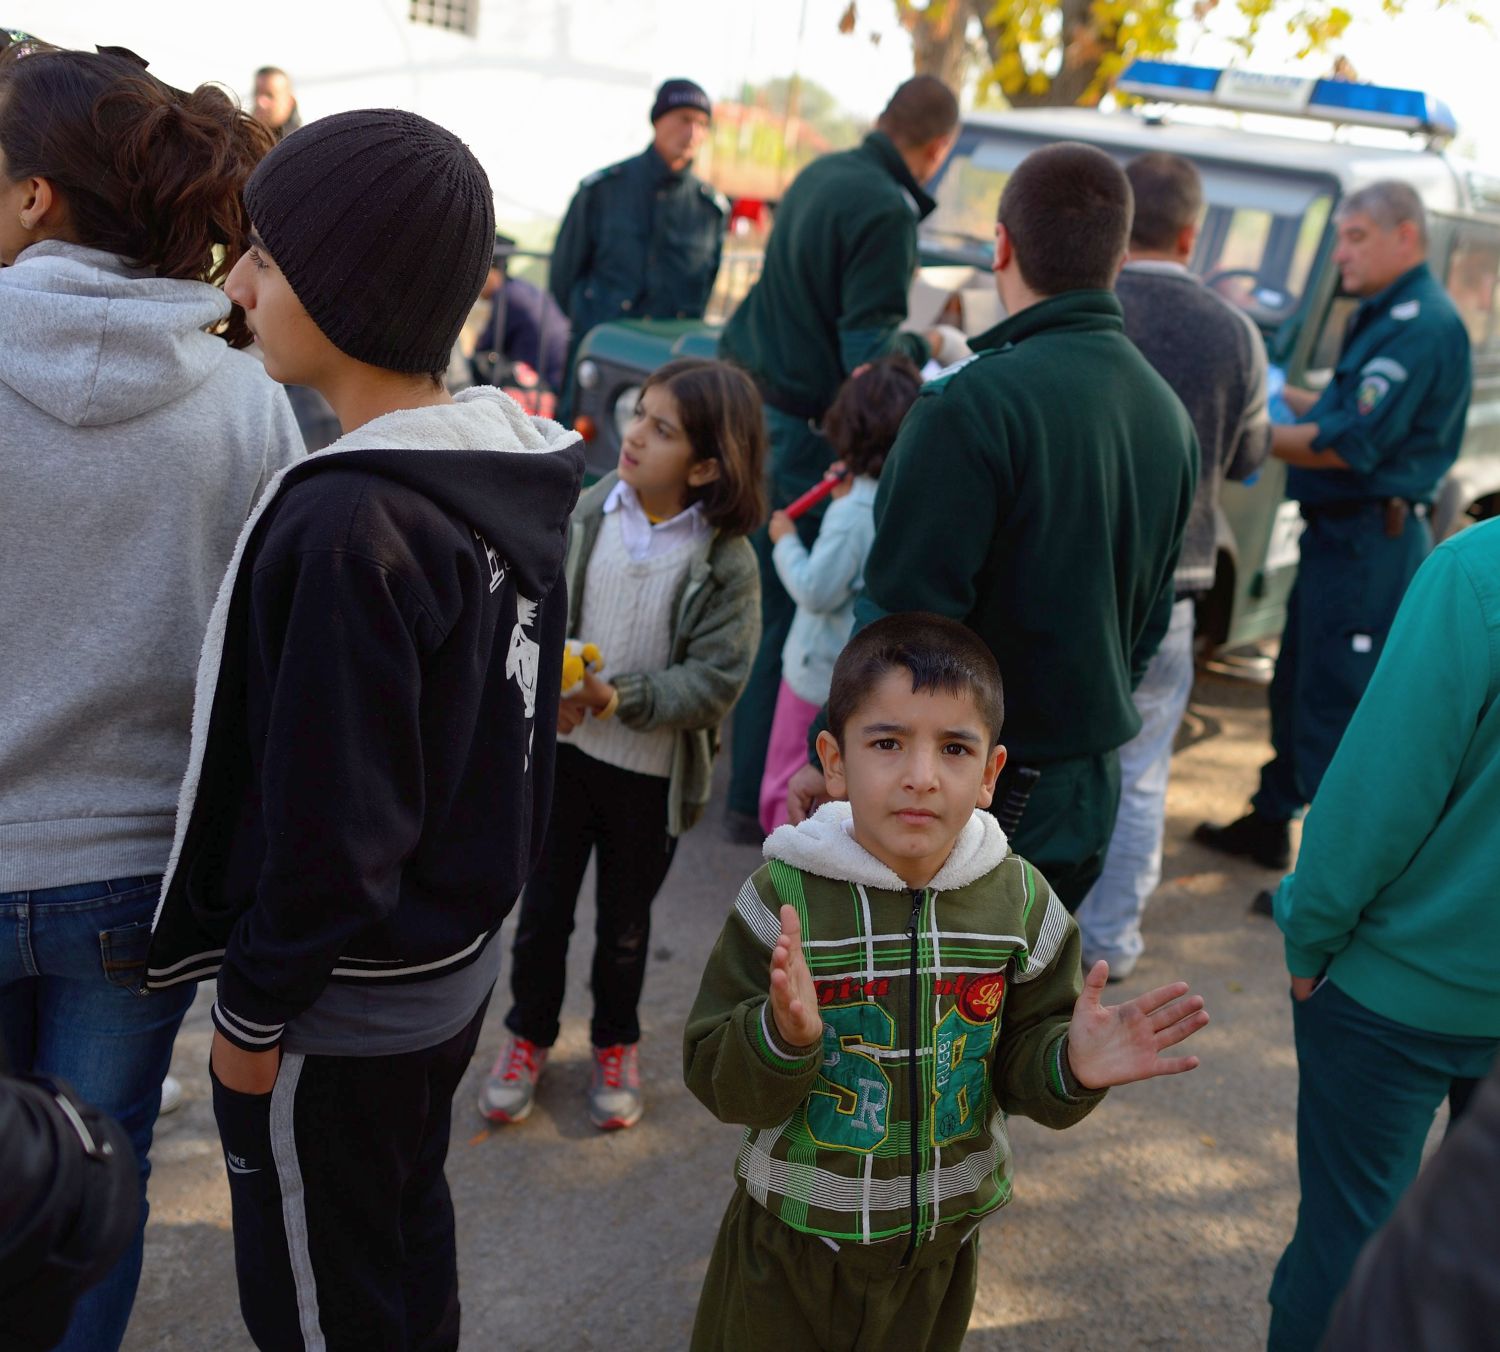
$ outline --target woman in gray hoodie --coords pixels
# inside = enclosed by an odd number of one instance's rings
[[[61,1078],[123,1123],[138,1155],[143,1199],[148,1151],[173,1040],[193,988],[142,998],[146,949],[188,753],[196,658],[227,561],[262,488],[302,447],[286,397],[248,354],[245,321],[217,284],[239,258],[249,226],[240,197],[247,175],[272,144],[270,135],[214,87],[183,93],[155,80],[129,52],[65,52],[25,43],[0,53],[0,658],[0,1033],[15,1071]],[[141,1236],[76,1311],[62,1348],[106,1352],[119,1347],[139,1280]]]

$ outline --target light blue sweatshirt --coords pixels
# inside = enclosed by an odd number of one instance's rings
[[[1275,917],[1285,936],[1287,965],[1293,976],[1327,975],[1345,994],[1380,1015],[1430,1033],[1500,1037],[1500,699],[1500,520],[1471,527],[1438,547],[1413,578],[1380,660],[1306,818],[1297,871],[1284,881],[1275,899]]]
[[[820,706],[827,700],[834,662],[852,632],[854,599],[863,586],[864,567],[874,538],[874,502],[878,485],[874,478],[858,476],[845,496],[832,500],[810,552],[794,533],[784,537],[773,547],[773,563],[784,586],[798,608],[782,652],[782,677],[800,699]]]

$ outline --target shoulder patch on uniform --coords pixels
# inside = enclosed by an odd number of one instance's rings
[[[959,371],[977,359],[980,354],[972,354],[941,369],[923,384],[923,392],[938,392]]]
[[[1389,312],[1391,318],[1400,321],[1408,321],[1418,316],[1421,310],[1421,302],[1415,298],[1393,306]]]
[[[1373,412],[1388,394],[1392,384],[1386,376],[1378,374],[1369,374],[1362,379],[1356,395],[1356,407],[1359,415],[1366,416]]]
[[[910,190],[902,186],[900,191],[912,214],[915,218],[920,219],[922,214],[920,206]]]
[[[580,181],[580,187],[591,187],[605,179],[619,174],[625,166],[625,161],[598,170],[588,175]]]
[[[722,214],[727,216],[731,209],[731,204],[727,198],[711,185],[700,181],[698,185],[700,194],[706,199]]]
[[[1400,382],[1408,379],[1409,371],[1400,363],[1388,357],[1376,357],[1365,364],[1361,369],[1361,375],[1365,377],[1376,375],[1384,376],[1393,381]]]

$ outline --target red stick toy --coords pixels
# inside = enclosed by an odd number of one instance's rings
[[[792,502],[784,509],[787,516],[795,520],[829,496],[837,485],[848,477],[848,470],[840,466],[829,470],[820,482]]]

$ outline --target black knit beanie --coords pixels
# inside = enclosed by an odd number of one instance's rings
[[[697,109],[712,117],[712,106],[709,97],[699,85],[687,79],[677,78],[666,80],[658,89],[649,119],[653,124],[665,114],[678,108],[687,107]]]
[[[488,275],[495,233],[492,191],[485,171],[465,144],[451,132],[414,113],[389,109],[366,109],[326,116],[290,134],[267,155],[249,179],[244,196],[253,227],[306,310],[327,338],[345,354],[383,369],[415,374],[443,372],[463,324]]]

